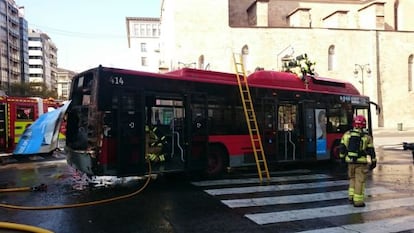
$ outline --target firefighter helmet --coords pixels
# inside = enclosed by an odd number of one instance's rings
[[[354,117],[353,122],[353,127],[356,128],[366,128],[366,118],[362,115],[358,115]]]

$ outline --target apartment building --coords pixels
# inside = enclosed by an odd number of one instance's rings
[[[20,22],[19,13],[19,9],[13,0],[0,0],[0,89],[7,92],[10,88],[10,84],[17,83],[21,81],[21,47],[19,28]]]
[[[128,48],[132,49],[135,53],[134,57],[136,57],[136,66],[138,70],[153,72],[158,72],[160,66],[159,51],[160,24],[160,18],[142,17],[127,17],[126,21],[128,44]]]
[[[201,69],[207,69],[234,73],[233,53],[243,54],[247,71],[252,73],[257,68],[272,70],[281,70],[283,58],[296,56],[306,53],[316,64],[316,71],[320,77],[329,77],[349,81],[381,107],[382,111],[374,118],[374,127],[397,128],[397,124],[403,123],[405,127],[414,127],[414,108],[401,107],[401,103],[414,103],[414,75],[413,71],[414,55],[414,16],[411,12],[414,7],[414,0],[301,0],[207,0],[198,1],[184,0],[163,0],[161,6],[160,60],[167,64],[170,71],[180,68],[185,64]]]
[[[19,7],[19,23],[20,41],[20,45],[21,71],[21,82],[25,83],[30,81],[29,80],[29,62],[28,41],[28,23],[26,19],[24,17],[24,7]]]
[[[44,84],[47,89],[57,91],[57,48],[48,35],[42,31],[33,29],[29,29],[28,43],[29,61],[29,81],[32,83]]]

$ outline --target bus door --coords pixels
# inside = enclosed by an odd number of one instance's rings
[[[277,107],[278,121],[278,151],[277,160],[284,161],[297,160],[300,152],[300,148],[298,142],[298,135],[299,131],[298,126],[298,105],[294,103],[279,103]]]
[[[277,144],[278,146],[277,139],[277,127],[276,120],[277,118],[276,103],[274,99],[263,99],[263,111],[256,111],[259,113],[263,112],[264,116],[261,116],[263,122],[261,125],[261,129],[263,137],[262,142],[263,140],[263,148],[268,162],[277,161]]]
[[[154,169],[158,169],[160,171],[179,171],[183,170],[187,161],[188,147],[188,124],[185,104],[186,100],[183,96],[172,93],[148,93],[146,96],[146,125],[147,129],[146,146],[146,152],[152,162]],[[151,154],[152,156],[155,159],[151,159]],[[147,134],[149,133],[153,136]]]
[[[6,115],[7,117],[6,110],[6,103],[0,103],[0,152],[6,152],[8,139],[7,138],[7,120]]]
[[[316,129],[315,124],[315,114],[314,110],[313,103],[304,103],[303,112],[304,110],[304,125],[307,127],[304,127],[304,132],[305,150],[304,157],[305,159],[309,159],[313,158],[316,153],[316,142],[315,133]]]
[[[142,142],[144,138],[144,127],[142,123],[144,118],[143,101],[143,97],[137,93],[137,91],[122,88],[114,90],[113,102],[115,103],[112,110],[116,119],[116,153],[117,151],[116,161],[118,173],[117,174],[121,176],[125,176],[144,171],[148,168],[145,164],[145,157],[143,156],[144,146]]]
[[[304,103],[304,123],[307,127],[304,127],[305,143],[305,148],[304,159],[314,159],[321,160],[329,158],[329,151],[327,147],[327,133],[326,129],[327,123],[327,118],[326,114],[327,110],[325,108],[315,107],[314,103],[308,102],[310,103]]]
[[[316,158],[317,160],[321,160],[328,159],[330,155],[329,151],[327,147],[328,143],[327,142],[327,117],[326,112],[328,111],[324,108],[315,108],[315,112],[314,112],[316,128],[315,132],[316,142]]]
[[[203,170],[207,168],[208,164],[207,165],[208,144],[208,138],[210,126],[210,122],[208,116],[208,106],[207,95],[200,93],[192,93],[190,99],[187,103],[189,103],[187,107],[191,113],[191,127],[189,127],[190,132],[189,143],[189,155],[187,158],[187,166],[189,170]]]

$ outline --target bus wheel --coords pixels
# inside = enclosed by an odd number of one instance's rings
[[[339,154],[339,142],[335,142],[331,149],[331,151],[330,158],[331,162],[335,163],[339,161],[340,161]]]
[[[207,168],[205,174],[206,172],[207,177],[212,178],[217,177],[224,173],[228,164],[228,157],[227,153],[223,147],[216,145],[214,145],[210,147],[208,156],[207,157]]]

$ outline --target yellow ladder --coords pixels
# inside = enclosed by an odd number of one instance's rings
[[[270,177],[266,159],[263,148],[261,137],[258,126],[249,88],[247,77],[243,61],[242,55],[240,54],[233,53],[233,57],[238,84],[242,102],[245,115],[252,145],[253,150],[257,167],[257,170],[261,184],[263,180],[263,175],[266,175],[267,181],[270,182]]]

